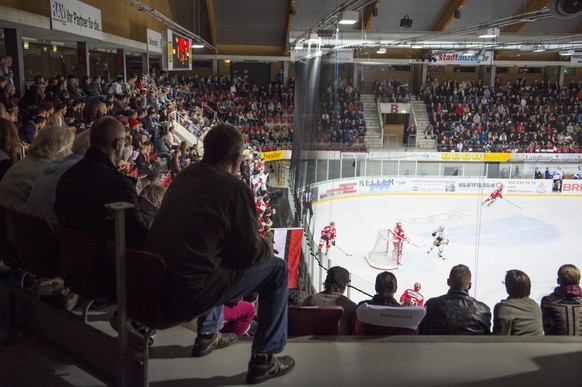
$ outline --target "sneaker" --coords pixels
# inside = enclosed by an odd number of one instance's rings
[[[248,367],[248,371],[246,379],[246,384],[255,384],[263,382],[269,379],[284,375],[290,372],[295,367],[295,362],[293,358],[289,356],[257,355],[259,356],[253,356],[250,361]]]
[[[150,328],[136,321],[127,318],[126,324],[127,330],[129,334],[127,338],[137,344],[141,345],[146,337],[150,331]],[[120,332],[118,327],[119,323],[117,311],[116,310],[110,319],[110,325],[116,332]],[[155,329],[151,329],[151,333],[148,337],[148,344],[149,346],[153,345],[155,336],[157,332]]]
[[[224,348],[232,344],[237,341],[238,337],[235,333],[225,333],[217,332],[215,335],[207,337],[200,335],[197,337],[194,345],[192,351],[192,357],[201,357],[205,356],[209,354],[215,349]]]

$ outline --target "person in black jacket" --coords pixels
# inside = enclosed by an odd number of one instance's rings
[[[470,297],[468,291],[471,287],[471,270],[466,266],[461,264],[452,267],[447,283],[450,288],[447,294],[434,298],[429,299],[425,304],[427,312],[425,317],[419,327],[419,333],[426,335],[486,335],[491,333],[491,313],[488,306],[472,297]]]
[[[117,169],[115,164],[120,158],[124,148],[125,132],[123,125],[113,117],[105,116],[95,121],[91,129],[90,136],[91,145],[83,158],[64,173],[57,185],[55,200],[55,213],[62,226],[95,235],[105,240],[114,238],[115,233],[114,220],[107,212],[105,204],[116,202],[126,202],[136,205],[138,196],[135,186],[128,177],[122,175]],[[94,270],[90,281],[99,284],[99,294],[110,299],[115,296],[115,263],[113,257],[106,254],[94,260]],[[141,214],[134,208],[125,211],[125,229],[127,246],[136,249],[143,248],[148,231],[147,225],[143,221]]]

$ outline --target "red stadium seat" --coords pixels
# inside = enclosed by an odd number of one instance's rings
[[[340,322],[344,312],[343,308],[339,306],[333,307],[288,307],[288,336],[304,336],[308,335],[323,336],[339,336]]]

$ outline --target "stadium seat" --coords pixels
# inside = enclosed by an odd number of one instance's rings
[[[339,335],[340,321],[344,312],[343,307],[338,306],[334,307],[327,307],[323,308],[317,307],[288,307],[288,336],[303,336],[307,335],[324,336],[332,336]]]
[[[17,254],[18,261],[17,266],[27,272],[43,278],[53,278],[59,276],[61,272],[57,238],[46,220],[42,218],[6,209],[6,216],[8,220],[13,225],[15,247]]]
[[[354,331],[354,335],[416,335],[418,326],[426,314],[426,309],[423,307],[395,307],[372,305],[365,303],[357,307]]]
[[[57,237],[60,253],[61,274],[65,282],[65,286],[82,297],[84,301],[81,318],[86,322],[88,321],[88,311],[94,303],[99,304],[106,304],[111,302],[111,298],[103,295],[99,290],[101,284],[98,279],[93,276],[95,260],[100,254],[105,254],[104,243],[101,239],[96,236],[55,224],[54,226]]]

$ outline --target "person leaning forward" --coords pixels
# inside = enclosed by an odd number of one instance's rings
[[[169,270],[162,291],[162,302],[166,313],[188,317],[198,315],[198,334],[192,352],[193,357],[205,356],[216,349],[228,346],[238,339],[235,334],[218,332],[224,320],[223,303],[246,295],[255,291],[259,293],[259,318],[257,331],[253,339],[251,360],[248,365],[247,383],[258,383],[287,373],[293,369],[295,362],[290,356],[273,356],[284,349],[287,339],[287,316],[288,274],[285,260],[273,256],[272,242],[259,235],[253,195],[249,187],[236,176],[242,159],[244,141],[240,132],[230,124],[219,124],[208,132],[204,139],[205,152],[202,161],[184,170],[174,179],[167,192],[148,236],[146,249],[162,255],[166,261]]]

